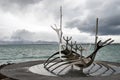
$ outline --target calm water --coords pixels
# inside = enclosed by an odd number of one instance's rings
[[[38,60],[42,60],[46,59],[51,55],[57,51],[58,51],[58,46],[54,44],[55,45],[44,45],[40,44],[38,45],[34,44],[34,45],[27,44],[25,45],[0,45],[0,64],[6,63],[9,62],[22,62],[29,61]],[[103,48],[97,53],[96,60],[109,61],[116,62],[120,62],[120,45],[109,45],[111,46],[107,46]],[[90,49],[88,53],[88,51],[85,51],[83,55],[86,56],[90,54],[93,50],[93,45],[89,47],[86,48]],[[86,47],[87,46],[89,45],[82,45]]]

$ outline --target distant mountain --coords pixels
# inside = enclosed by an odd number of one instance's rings
[[[53,41],[44,41],[38,40],[40,41],[0,41],[0,45],[15,44],[57,44],[57,42]]]
[[[58,42],[52,41],[42,41],[40,40],[33,43],[40,44],[58,44]]]
[[[23,40],[19,41],[21,40],[17,41],[2,41],[1,39],[0,44],[1,45],[14,44],[58,44],[58,42],[52,41],[41,41],[43,40],[35,41],[27,41],[25,40],[21,41]],[[87,45],[92,44],[93,45],[95,43],[77,43],[80,44],[86,44]],[[112,43],[113,45],[117,44],[115,45],[119,44],[120,44],[120,43]]]

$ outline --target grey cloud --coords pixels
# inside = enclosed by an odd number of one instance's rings
[[[24,8],[28,6],[29,5],[31,5],[39,2],[43,0],[0,0],[0,6],[2,10],[6,11],[10,11],[10,10],[14,11],[18,9],[19,9],[19,10]]]
[[[40,15],[38,16],[36,17],[39,18],[39,16],[42,14],[46,14],[47,17],[48,15],[52,16],[54,19],[59,20],[59,8],[61,4],[61,2],[64,0],[0,0],[0,6],[1,10],[7,12],[11,12],[12,14],[17,13],[18,16],[18,13],[22,13],[22,15],[26,13],[31,13],[28,11],[34,11],[34,15],[37,16],[35,15]]]
[[[89,19],[84,21],[85,22],[81,22],[81,20],[77,19],[74,20],[70,20],[72,21],[66,23],[66,27],[68,28],[72,28],[77,27],[81,32],[92,33],[93,34],[95,30],[94,27],[95,29],[95,18],[93,21],[92,18],[90,22]]]
[[[20,12],[20,8],[21,9],[27,6],[36,4],[41,1],[42,6],[40,12],[38,11],[39,9],[39,7],[33,12],[37,13],[34,15],[38,14],[38,15],[44,13],[47,17],[48,15],[54,17],[55,21],[58,22],[59,18],[59,8],[62,3],[63,3],[63,22],[66,21],[65,24],[66,27],[70,28],[77,27],[80,31],[89,33],[93,34],[95,29],[95,21],[96,17],[98,17],[100,18],[99,23],[99,34],[102,35],[120,35],[120,14],[119,16],[120,10],[120,1],[118,0],[105,0],[107,1],[101,0],[85,0],[87,1],[85,5],[85,7],[83,7],[80,5],[75,6],[75,5],[76,4],[69,3],[69,1],[65,3],[64,4],[65,0],[0,0],[0,7],[5,9],[2,9],[6,11],[12,10],[13,12],[18,9],[19,9]],[[80,19],[84,17],[83,16],[86,10],[88,11],[88,16],[87,14],[84,20]],[[29,10],[31,7],[29,6]],[[41,13],[41,11],[42,11],[44,12]],[[39,18],[39,16],[36,17]],[[73,4],[74,6],[72,6]]]
[[[0,4],[3,6],[8,6],[14,4],[16,4],[22,6],[26,6],[30,4],[34,4],[40,2],[38,1],[43,1],[41,0],[0,0]]]
[[[86,3],[86,8],[89,12],[88,16],[86,17],[84,21],[81,21],[79,16],[77,19],[73,19],[72,21],[72,19],[66,23],[66,27],[70,28],[77,27],[80,31],[90,33],[92,33],[90,34],[94,33],[95,25],[96,25],[95,21],[96,17],[99,17],[99,35],[120,35],[120,13],[119,15],[120,11],[120,1],[118,0],[106,0],[108,1],[98,0],[99,1],[91,0],[93,1],[88,0],[87,5]]]
[[[70,19],[74,17],[77,17],[81,14],[83,14],[82,10],[84,9],[78,6],[74,6],[74,7],[71,6],[76,4],[68,3],[71,1],[59,0],[44,0],[43,3],[44,7],[43,8],[45,9],[43,9],[48,15],[52,15],[54,17],[55,21],[57,21],[58,23],[60,16],[60,8],[61,4],[63,8],[62,7],[63,13],[63,17],[64,19],[62,20],[69,19]]]
[[[11,37],[12,40],[22,41],[27,40],[28,41],[32,41],[33,39],[33,35],[34,37],[35,33],[29,31],[22,29],[24,30],[17,30],[16,33],[15,31]]]
[[[44,13],[45,11],[47,15],[52,15],[53,16],[55,20],[59,20],[59,15],[60,11],[59,13],[60,9],[59,11],[62,1],[63,3],[63,0],[44,0],[43,2],[44,8],[43,6]]]
[[[10,40],[17,41],[36,41],[40,40],[45,41],[43,40],[48,41],[55,41],[56,39],[56,37],[52,37],[57,35],[47,32],[32,32],[28,30],[22,29],[19,30],[17,30],[14,32],[13,33],[11,36]],[[44,35],[43,36],[43,34],[44,34]]]

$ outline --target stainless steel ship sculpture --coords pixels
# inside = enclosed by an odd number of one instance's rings
[[[79,71],[82,73],[83,73],[83,69],[89,67],[94,61],[97,53],[99,49],[100,49],[106,46],[111,44],[114,40],[113,40],[110,38],[102,42],[102,40],[98,40],[100,41],[96,40],[98,39],[98,17],[96,20],[96,27],[95,42],[95,48],[93,52],[88,56],[86,57],[82,55],[82,54],[85,49],[82,45],[75,43],[77,42],[72,42],[72,37],[65,37],[63,36],[62,27],[62,6],[60,9],[60,28],[59,28],[55,25],[56,28],[55,29],[52,25],[53,31],[54,29],[57,33],[59,40],[59,51],[50,56],[45,62],[44,64],[44,68],[50,72],[54,74],[57,74],[58,75],[67,68],[71,66],[71,68],[72,70],[74,65],[75,66],[79,67]],[[61,70],[60,69],[57,73],[54,71],[60,67],[62,67]],[[62,44],[62,40],[66,41],[65,42],[65,45]]]

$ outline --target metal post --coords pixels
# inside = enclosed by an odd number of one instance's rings
[[[95,39],[95,46],[94,51],[96,48],[98,36],[98,17],[96,20],[96,28]]]
[[[59,45],[59,49],[60,59],[62,59],[61,56],[61,52],[62,40],[62,33],[63,35],[62,30],[62,5],[60,8],[60,30],[59,35],[60,33],[60,36],[59,40],[60,38]]]

